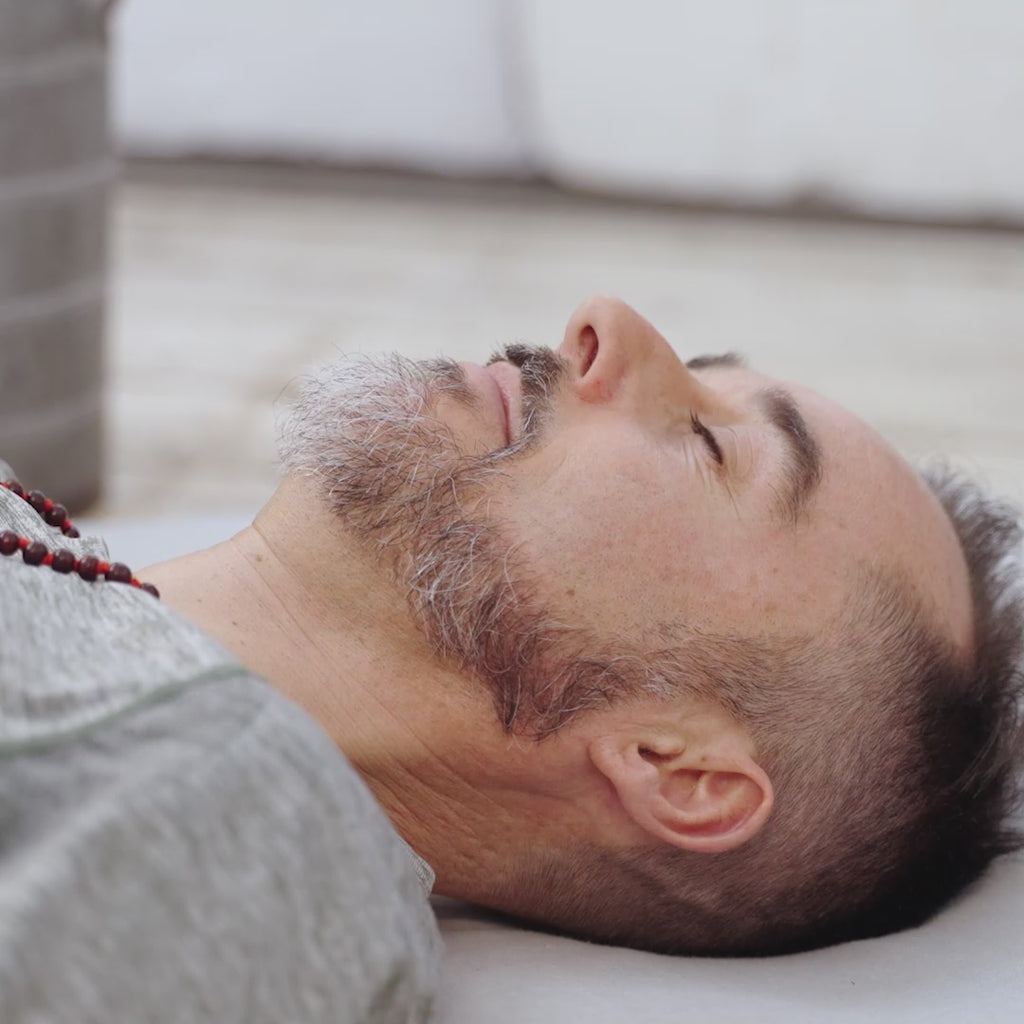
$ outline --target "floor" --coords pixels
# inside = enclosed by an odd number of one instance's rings
[[[105,499],[92,513],[108,520],[256,509],[275,485],[274,411],[302,369],[343,351],[399,349],[411,354],[481,359],[499,343],[516,339],[557,344],[575,303],[595,290],[622,295],[653,321],[683,355],[730,350],[744,351],[758,368],[811,385],[852,407],[910,454],[946,453],[1024,504],[1024,236],[1012,233],[758,218],[610,202],[530,186],[476,185],[325,172],[183,164],[166,166],[129,166],[115,202],[110,363],[109,473]]]

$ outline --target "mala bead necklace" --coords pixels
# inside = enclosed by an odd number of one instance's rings
[[[52,552],[41,541],[32,541],[9,530],[0,532],[0,555],[10,556],[20,551],[24,562],[29,565],[44,565],[61,574],[76,573],[85,581],[92,582],[102,578],[108,581],[127,584],[159,598],[159,591],[152,584],[140,582],[133,574],[130,568],[122,563],[109,563],[90,555],[79,559],[72,551],[65,548]],[[60,529],[64,537],[77,538],[81,535],[71,522],[64,506],[51,500],[37,490],[26,492],[18,480],[0,481],[0,485],[30,504],[49,526]]]
[[[0,481],[0,485],[6,488],[32,506],[48,525],[61,529],[62,533],[69,538],[77,538],[81,535],[73,525],[68,517],[67,509],[62,505],[53,501],[37,490],[27,492],[17,480]]]

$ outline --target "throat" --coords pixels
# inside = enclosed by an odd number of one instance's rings
[[[146,568],[145,575],[159,587],[165,603],[225,647],[240,662],[313,717],[335,744],[363,774],[419,757],[426,740],[450,729],[468,707],[487,706],[483,696],[435,657],[426,638],[412,621],[404,595],[358,546],[347,551],[342,538],[297,534],[259,517],[254,525],[212,548]]]

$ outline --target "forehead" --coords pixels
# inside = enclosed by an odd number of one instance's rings
[[[755,395],[765,387],[782,387],[791,393],[822,450],[823,479],[809,511],[804,543],[806,556],[821,560],[820,571],[838,572],[843,578],[857,566],[897,574],[911,582],[923,600],[961,646],[970,645],[972,615],[968,572],[958,539],[944,510],[916,470],[876,431],[848,409],[805,386],[773,378],[744,366],[716,361],[708,366],[693,365],[696,376],[723,400],[740,409],[749,409]]]

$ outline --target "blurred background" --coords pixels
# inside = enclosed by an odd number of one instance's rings
[[[1024,502],[1024,6],[1016,0],[390,0],[359,4],[337,0],[0,0],[0,451],[28,482],[108,520],[180,515],[236,515],[256,509],[275,486],[274,408],[303,368],[339,352],[388,350],[480,360],[509,339],[557,344],[573,307],[594,290],[620,294],[653,321],[683,356],[736,348],[767,372],[804,381],[854,408],[911,455],[942,451]]]

